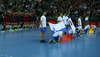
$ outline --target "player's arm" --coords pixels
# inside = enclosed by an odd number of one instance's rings
[[[60,44],[60,39],[61,37],[59,35],[58,44]]]
[[[68,18],[65,20],[68,21]]]
[[[62,40],[63,36],[59,36],[58,43],[59,45],[61,42],[61,38]]]
[[[61,21],[59,17],[57,21],[57,22],[61,22],[62,20]]]
[[[90,25],[88,28],[88,34],[90,30]]]
[[[57,22],[62,22],[59,20],[57,20]]]
[[[43,29],[42,18],[41,19],[41,23],[40,24],[42,28],[43,31]]]
[[[78,22],[79,26],[80,26],[79,20]]]

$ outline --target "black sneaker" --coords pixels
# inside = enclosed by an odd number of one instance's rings
[[[51,43],[52,42],[51,38],[48,43]]]
[[[40,40],[40,43],[43,43],[43,40]]]
[[[48,43],[44,40],[40,40],[40,43]]]
[[[43,43],[47,43],[47,41],[43,40]]]

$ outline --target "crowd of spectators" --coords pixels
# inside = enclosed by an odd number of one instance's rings
[[[86,16],[84,15],[89,15],[90,18],[99,18],[100,16],[100,2],[99,1],[91,0],[64,0],[58,1],[54,0],[56,1],[51,5],[47,11],[47,16],[50,17],[58,17],[59,13],[64,12],[65,14],[65,12],[69,14],[71,14],[72,18],[76,18],[74,17],[81,15]],[[9,1],[7,0],[1,0],[4,2],[0,5],[2,6],[2,10],[4,10],[4,11],[10,8],[11,10],[12,8],[12,12],[19,12],[17,11],[26,12],[30,12],[28,13],[32,12],[36,12],[36,14],[38,17],[41,13],[42,15],[42,13],[46,8],[46,3],[50,0],[15,0],[15,2],[6,3]]]
[[[44,1],[40,0],[15,0],[14,2],[10,2],[6,3],[7,4],[3,3],[1,4],[2,6],[2,10],[5,11],[9,9],[12,9],[12,12],[20,12],[18,11],[23,12],[27,13],[36,12],[36,15],[39,16],[45,9],[45,5],[47,1],[43,0]],[[7,0],[5,1],[7,2]],[[5,7],[5,5],[6,5],[6,6]]]
[[[93,0],[95,1],[91,0],[73,0],[65,1],[67,0],[63,0],[61,1],[55,1],[52,5],[48,10],[48,14],[46,15],[51,16],[59,16],[57,15],[61,12],[64,12],[65,14],[65,12],[69,14],[72,14],[70,15],[74,18],[76,16],[83,15],[81,16],[88,15],[89,15],[90,18],[95,18],[93,17],[98,18],[100,17],[100,2]]]

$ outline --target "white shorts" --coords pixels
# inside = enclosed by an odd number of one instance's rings
[[[82,26],[76,27],[78,28],[78,30],[82,29]]]

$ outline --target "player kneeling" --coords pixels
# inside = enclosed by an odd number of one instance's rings
[[[66,36],[66,32],[64,31],[57,31],[59,32],[55,32],[53,35],[54,40],[52,40],[50,39],[48,43],[49,43],[53,42],[57,44],[57,43],[60,44],[61,43],[61,39],[62,39],[65,34]]]

